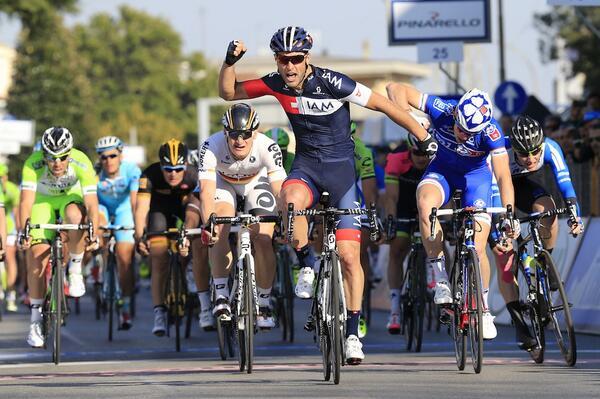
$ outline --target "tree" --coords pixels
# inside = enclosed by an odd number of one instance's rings
[[[556,7],[549,13],[535,15],[535,20],[538,30],[545,36],[540,43],[540,51],[544,62],[557,59],[557,37],[564,39],[565,48],[572,62],[572,74],[584,73],[586,77],[585,87],[590,91],[600,91],[600,68],[598,68],[598,50],[600,46],[600,38],[583,22],[582,16],[589,20],[593,26],[600,27],[600,7]]]
[[[53,17],[58,11],[72,12],[76,11],[76,5],[79,0],[0,0],[0,12],[6,14],[10,17],[16,17],[20,20],[24,28],[34,32],[38,28],[45,28],[49,22],[53,21]]]
[[[91,105],[91,95],[90,86],[83,72],[83,68],[77,55],[74,41],[69,31],[64,27],[62,19],[58,14],[46,15],[49,21],[44,30],[38,28],[34,31],[24,28],[21,33],[17,49],[14,75],[7,102],[7,108],[10,113],[21,119],[35,119],[39,133],[49,126],[63,125],[74,133],[77,143],[87,143],[90,131],[95,128],[95,120]]]

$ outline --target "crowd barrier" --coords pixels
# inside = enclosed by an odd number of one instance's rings
[[[569,233],[564,219],[559,220],[560,224],[559,236],[552,256],[565,284],[573,315],[576,332],[596,334],[600,334],[600,218],[584,218],[586,229],[583,235],[573,238]],[[491,251],[488,250],[488,255],[492,265],[492,276],[490,284],[489,304],[492,314],[496,316],[495,323],[507,325],[511,323],[509,314],[506,310],[503,299],[498,289],[497,276]],[[373,292],[372,304],[375,308],[389,310],[389,292],[384,272],[384,278]],[[383,271],[387,270],[387,257],[381,256],[379,260]],[[524,232],[528,229],[528,225],[522,225]]]

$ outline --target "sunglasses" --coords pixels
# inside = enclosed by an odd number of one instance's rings
[[[525,158],[531,156],[535,156],[539,154],[542,150],[542,147],[541,147],[529,152],[525,152],[515,151],[516,154],[520,157]]]
[[[240,135],[244,140],[247,140],[251,138],[253,134],[253,130],[230,130],[232,131],[227,131],[227,134],[229,138],[233,140],[237,140]]]
[[[286,65],[290,62],[294,65],[297,65],[303,62],[305,58],[304,54],[295,55],[291,56],[287,56],[282,54],[278,54],[276,57],[279,64]]]
[[[59,157],[55,157],[51,155],[46,155],[45,158],[47,161],[52,162],[61,162],[66,160],[70,155],[71,154],[67,153]]]
[[[113,159],[119,156],[117,155],[119,154],[111,154],[107,155],[102,155],[101,154],[100,159],[104,161],[104,160]]]
[[[166,172],[169,173],[175,172],[176,173],[182,172],[187,168],[183,165],[179,165],[181,166],[161,166],[161,169]]]

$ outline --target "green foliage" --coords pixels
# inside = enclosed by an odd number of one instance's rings
[[[82,65],[76,51],[75,44],[68,30],[64,27],[60,16],[53,15],[50,22],[43,31],[39,29],[33,31],[26,29],[22,30],[17,49],[17,55],[12,85],[10,89],[7,104],[8,111],[20,119],[35,119],[38,135],[48,127],[60,125],[69,128],[75,135],[76,143],[86,143],[89,131],[95,127],[94,113],[90,112],[92,102],[90,85],[83,73]]]
[[[37,28],[46,29],[48,24],[52,22],[52,17],[59,11],[64,11],[71,12],[76,11],[76,5],[79,0],[0,0],[0,12],[7,14],[10,17],[18,18],[26,29],[34,32]]]
[[[564,39],[567,53],[573,64],[572,74],[583,73],[587,76],[585,85],[588,90],[595,91],[600,91],[600,68],[598,68],[598,50],[600,46],[600,38],[593,33],[586,25],[578,13],[586,17],[596,29],[600,31],[600,7],[555,7],[551,12],[544,14],[535,14],[536,27],[545,36],[540,43],[540,52],[545,62],[557,59],[557,44],[555,40],[559,37]]]

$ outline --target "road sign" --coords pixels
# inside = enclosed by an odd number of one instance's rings
[[[514,116],[522,112],[526,105],[528,97],[523,86],[516,82],[512,81],[506,81],[499,85],[494,94],[494,104],[501,110],[503,114]]]
[[[403,45],[424,42],[430,42],[453,41],[469,43],[491,41],[490,12],[490,0],[446,0],[442,1],[426,0],[388,0],[388,38],[389,45]]]
[[[463,61],[463,42],[440,42],[434,43],[426,42],[417,44],[418,62],[421,63],[457,62]]]

